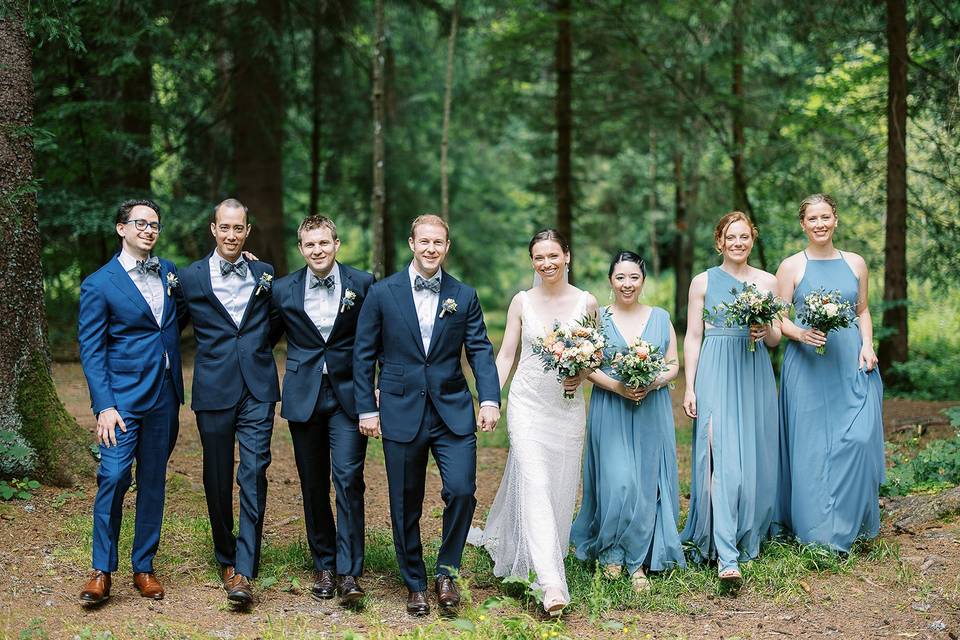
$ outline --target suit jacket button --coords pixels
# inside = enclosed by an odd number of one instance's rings
[[[422,397],[425,396],[425,392],[426,391],[422,390],[421,389],[420,394]]]
[[[428,363],[425,365],[428,369],[431,366],[430,363]]]

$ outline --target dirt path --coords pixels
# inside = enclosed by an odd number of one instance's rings
[[[86,610],[76,604],[76,595],[89,569],[89,534],[84,530],[96,484],[86,479],[70,490],[43,487],[31,501],[0,504],[0,636],[13,638],[106,637],[99,632],[109,629],[115,637],[298,637],[330,634],[339,638],[347,628],[374,635],[411,630],[418,624],[435,624],[438,631],[454,632],[447,622],[412,620],[401,612],[404,591],[396,574],[389,569],[389,523],[382,456],[372,447],[366,472],[368,532],[379,554],[363,581],[371,596],[364,612],[346,612],[331,602],[317,603],[301,592],[311,578],[302,563],[302,551],[293,554],[297,563],[272,587],[258,590],[260,601],[250,613],[236,613],[226,606],[211,567],[209,542],[197,549],[196,526],[206,518],[200,475],[200,447],[192,412],[182,409],[180,438],[169,468],[167,519],[157,570],[169,593],[164,601],[152,603],[137,597],[122,553],[111,602],[97,610]],[[861,560],[848,574],[813,574],[803,579],[801,597],[782,601],[748,590],[737,598],[709,596],[695,590],[683,599],[690,614],[614,610],[593,622],[581,608],[569,615],[560,634],[575,637],[769,637],[774,638],[853,637],[957,638],[960,633],[960,522],[954,521],[913,536],[882,536],[900,547],[899,559]],[[303,537],[302,507],[287,423],[278,419],[275,431],[265,538],[277,552],[264,563],[282,564]],[[893,400],[884,405],[888,433],[911,434],[910,425],[927,423],[930,434],[941,429],[940,409],[951,404]],[[55,366],[55,382],[70,411],[92,432],[94,424],[81,371],[76,363]],[[482,518],[496,491],[506,455],[504,448],[480,448],[478,472],[478,518]],[[439,477],[429,472],[423,527],[425,539],[436,539],[440,533]],[[477,601],[500,592],[494,585],[474,589]],[[686,476],[689,454],[681,450],[680,465]],[[604,619],[627,628],[604,629]],[[124,513],[133,514],[132,496],[128,496]]]

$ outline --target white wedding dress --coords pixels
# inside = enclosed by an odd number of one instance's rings
[[[532,352],[532,342],[552,328],[554,319],[538,318],[527,293],[522,291],[522,330],[520,359],[509,392],[507,410],[510,449],[501,483],[489,513],[485,530],[472,529],[469,539],[470,544],[485,546],[494,562],[494,574],[499,577],[512,576],[527,578],[532,570],[535,575],[534,587],[554,593],[559,589],[565,602],[570,602],[564,569],[580,475],[586,416],[582,387],[578,388],[573,399],[565,399],[555,371],[544,371],[540,358]],[[589,294],[583,292],[572,317],[577,320],[584,315]]]

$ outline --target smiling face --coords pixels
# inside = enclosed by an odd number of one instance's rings
[[[612,275],[610,277],[610,282],[618,302],[627,305],[632,304],[636,302],[645,282],[646,281],[638,263],[630,261],[621,261],[615,265]]]
[[[429,278],[436,274],[443,262],[449,250],[450,244],[446,229],[442,225],[425,223],[419,224],[414,228],[412,237],[408,238],[408,244],[414,255],[415,269],[422,275]]]
[[[156,211],[146,205],[137,205],[131,209],[127,224],[120,223],[116,224],[116,230],[121,239],[122,246],[127,253],[136,257],[149,254],[157,242],[160,232],[149,227],[138,231],[136,221],[140,220],[150,223],[159,224],[159,217]]]
[[[806,206],[801,220],[801,227],[812,244],[824,245],[832,241],[832,237],[836,228],[838,220],[836,215],[830,204],[826,202],[820,202]]]
[[[531,256],[533,269],[540,277],[544,283],[556,283],[564,278],[570,259],[569,253],[565,252],[559,242],[552,240],[541,240],[531,247]]]
[[[216,212],[214,221],[210,226],[211,232],[215,239],[220,256],[230,262],[236,262],[240,255],[251,228],[247,221],[246,214],[242,208],[225,205],[221,205]]]
[[[750,226],[742,220],[736,220],[726,227],[718,243],[717,248],[726,259],[736,263],[745,263],[748,259],[754,243],[753,232]]]
[[[334,238],[331,229],[324,227],[319,227],[301,232],[298,248],[310,270],[315,274],[321,277],[328,275],[334,264],[340,245],[340,240]]]

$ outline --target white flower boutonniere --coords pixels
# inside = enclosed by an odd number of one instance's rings
[[[172,272],[168,272],[166,277],[167,283],[167,291],[168,297],[172,296],[172,289],[180,287],[180,282],[178,276]]]
[[[257,288],[254,295],[259,295],[262,293],[271,291],[273,276],[268,273],[263,273],[259,279],[257,284]]]
[[[457,310],[457,305],[454,299],[448,298],[442,302],[441,307],[441,311],[439,315],[440,318],[443,318],[445,314],[454,314]]]
[[[355,305],[356,296],[357,296],[356,292],[348,288],[344,293],[340,310],[340,313],[344,313]]]

